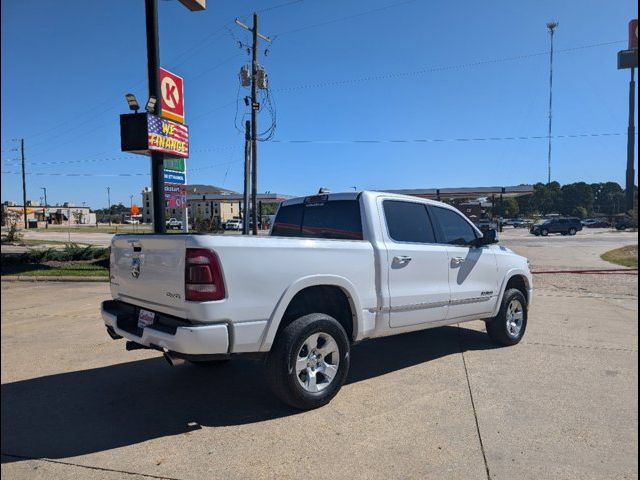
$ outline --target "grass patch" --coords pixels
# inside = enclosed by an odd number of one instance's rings
[[[602,259],[611,263],[631,268],[638,268],[638,245],[631,245],[609,251],[601,256]]]
[[[97,227],[95,226],[72,226],[70,229],[64,226],[53,226],[48,229],[43,228],[29,229],[30,232],[41,232],[45,233],[50,232],[65,232],[70,231],[72,236],[75,233],[89,234],[90,233],[105,233],[109,234],[124,233],[149,233],[153,231],[152,226],[147,224],[141,225],[133,225],[123,224],[113,225],[111,226],[102,224]]]
[[[2,266],[2,275],[15,275],[31,277],[34,276],[72,276],[76,277],[80,276],[101,277],[108,277],[108,269],[100,265],[88,263],[78,263],[70,262],[62,265],[32,264],[25,264]]]
[[[7,244],[19,246],[30,246],[53,245],[69,245],[69,242],[65,241],[55,240],[31,239],[22,239],[16,242],[12,242],[4,241],[4,237],[2,243],[3,244]],[[84,244],[79,243],[75,245],[84,246]]]

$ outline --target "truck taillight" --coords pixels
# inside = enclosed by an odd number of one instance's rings
[[[185,280],[185,298],[189,301],[211,301],[220,300],[225,297],[225,288],[220,263],[217,256],[213,251],[205,249],[197,249],[187,248],[186,253]]]

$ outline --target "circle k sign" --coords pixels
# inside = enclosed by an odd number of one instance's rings
[[[163,117],[182,123],[184,123],[184,83],[182,77],[174,74],[160,67],[161,108]]]

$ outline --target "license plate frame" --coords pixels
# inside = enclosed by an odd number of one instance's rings
[[[156,319],[156,313],[144,309],[140,309],[138,313],[138,320],[137,322],[138,328],[144,328],[154,324]]]

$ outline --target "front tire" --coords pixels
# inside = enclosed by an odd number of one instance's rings
[[[493,342],[499,345],[508,346],[514,345],[520,342],[526,330],[528,315],[526,298],[520,290],[514,289],[509,289],[504,294],[500,310],[497,316],[491,319],[486,321],[486,331]]]
[[[350,362],[350,349],[349,340],[345,331],[338,321],[328,315],[315,313],[303,316],[295,320],[278,333],[267,360],[267,377],[271,388],[277,397],[292,407],[304,410],[317,408],[327,404],[338,392],[346,379]]]
[[[568,233],[569,233],[570,236],[575,236],[577,232],[578,231],[574,228],[571,228]]]
[[[541,231],[541,235],[545,237],[549,235],[549,231],[547,229],[544,229]]]

